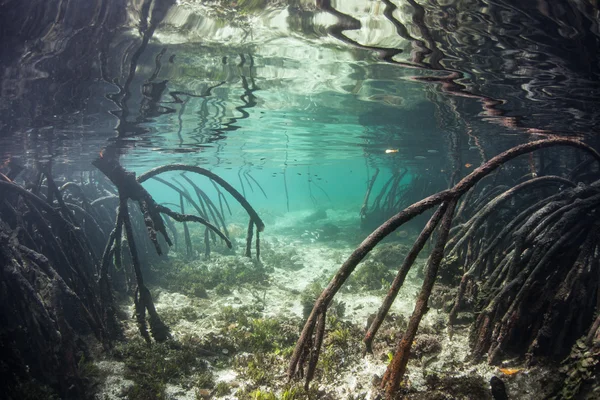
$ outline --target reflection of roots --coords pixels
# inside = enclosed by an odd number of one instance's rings
[[[533,354],[551,354],[555,349],[564,350],[589,327],[596,305],[598,282],[598,273],[592,266],[598,263],[597,250],[600,225],[595,213],[600,205],[600,183],[575,187],[567,180],[557,177],[542,177],[521,184],[509,190],[481,200],[470,220],[450,233],[457,203],[475,184],[502,165],[518,156],[551,146],[569,146],[585,150],[600,163],[600,153],[576,140],[563,138],[537,141],[517,146],[489,160],[451,188],[425,198],[411,205],[389,219],[369,235],[344,263],[317,300],[305,324],[290,361],[288,377],[305,376],[307,386],[313,376],[323,338],[326,311],[334,296],[359,263],[378,243],[399,227],[423,212],[437,206],[437,210],[429,220],[406,257],[384,301],[365,338],[366,349],[370,352],[372,341],[416,258],[436,228],[436,240],[428,260],[424,280],[408,325],[383,378],[382,384],[388,399],[393,398],[405,373],[412,344],[424,313],[446,249],[470,266],[465,273],[455,308],[450,315],[452,321],[468,287],[467,282],[480,277],[484,281],[480,302],[483,311],[473,326],[473,344],[476,356],[490,351],[489,361],[497,361],[501,351],[513,346],[521,350],[524,344]],[[539,200],[522,214],[496,224],[495,228],[507,230],[499,233],[489,226],[494,223],[489,217],[501,204],[527,187],[527,192],[545,185],[562,185],[568,187],[558,194]],[[546,334],[560,326],[559,334]],[[510,244],[513,233],[517,239]]]

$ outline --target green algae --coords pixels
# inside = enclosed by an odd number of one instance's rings
[[[365,291],[380,290],[382,289],[387,290],[395,276],[395,272],[392,270],[382,262],[373,259],[369,259],[360,264],[360,265],[354,273],[349,277],[347,282],[344,287],[346,291],[355,291],[358,289]]]
[[[560,370],[563,380],[563,382],[558,392],[550,398],[551,400],[560,399],[589,398],[595,398],[600,392],[600,385],[598,382],[597,374],[600,363],[600,343],[598,342],[591,344],[586,343],[584,336],[575,342],[568,357],[563,360]]]
[[[308,285],[302,293],[300,301],[302,306],[303,314],[304,319],[308,318],[318,297],[320,296],[324,289],[324,282],[323,278],[317,278]],[[334,299],[331,303],[328,313],[337,317],[338,318],[343,318],[345,314],[345,303]]]
[[[152,268],[151,282],[167,290],[177,292],[198,298],[205,298],[209,297],[207,290],[214,290],[216,295],[223,295],[231,293],[234,289],[243,285],[264,286],[269,283],[269,273],[273,272],[273,268],[258,261],[239,256],[216,256],[209,261],[203,261],[187,262],[183,260],[174,260]]]
[[[125,378],[133,380],[134,385],[127,394],[129,400],[148,399],[165,399],[164,392],[167,384],[175,384],[190,388],[195,387],[214,387],[214,379],[204,360],[206,352],[199,344],[190,342],[179,343],[175,342],[155,343],[149,347],[141,338],[134,338],[129,341],[117,344],[113,350],[113,355],[116,359],[125,363]]]
[[[228,337],[232,346],[239,351],[268,353],[273,352],[280,354],[288,352],[295,343],[299,334],[299,320],[290,319],[282,317],[277,318],[273,317],[261,317],[259,312],[255,308],[246,306],[235,308],[229,306],[222,308],[220,315],[221,320],[226,323],[220,333]]]

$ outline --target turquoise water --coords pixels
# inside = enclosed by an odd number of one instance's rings
[[[87,168],[91,159],[106,146],[124,149],[123,163],[135,170],[175,161],[206,165],[212,168],[249,168],[335,165],[342,161],[385,166],[440,167],[448,179],[453,151],[463,165],[480,163],[478,145],[491,156],[511,144],[550,134],[589,135],[595,124],[595,63],[585,62],[585,40],[578,49],[569,35],[560,29],[561,19],[534,9],[520,13],[507,4],[495,4],[491,7],[453,1],[436,9],[434,4],[342,3],[319,9],[303,3],[246,2],[236,5],[213,3],[159,1],[151,4],[149,17],[144,15],[141,5],[124,1],[85,9],[70,3],[68,13],[52,19],[57,4],[49,3],[47,13],[24,18],[25,9],[16,8],[2,15],[13,20],[14,29],[6,31],[2,104],[2,137],[3,159],[22,159],[22,164],[51,159]],[[361,28],[336,31],[341,15],[361,22]],[[419,6],[428,14],[427,29],[419,24]],[[594,37],[583,25],[578,29],[581,37]],[[242,15],[228,24],[228,16],[238,12]],[[54,46],[52,37],[61,37],[60,46]],[[585,16],[589,9],[570,10]],[[111,22],[88,24],[106,17]],[[399,150],[386,157],[385,149]],[[504,29],[507,41],[498,40]],[[398,30],[403,23],[408,32]]]
[[[373,375],[381,377],[412,312],[426,267],[426,256],[419,257],[385,323],[383,339],[373,356],[360,357],[365,322],[371,320],[394,276],[431,212],[398,229],[361,265],[331,305],[324,348],[316,379],[320,394],[292,397],[284,377],[298,335],[316,297],[358,244],[385,220],[417,201],[452,186],[489,159],[515,145],[548,138],[571,137],[598,148],[600,81],[598,5],[592,1],[531,2],[448,0],[391,1],[133,0],[53,1],[0,1],[0,173],[8,175],[22,167],[13,182],[34,192],[58,210],[49,183],[37,174],[46,168],[60,185],[75,181],[93,199],[109,195],[107,206],[92,212],[77,193],[64,192],[99,260],[116,220],[116,188],[91,163],[100,157],[113,160],[138,175],[162,165],[185,164],[203,167],[230,183],[265,221],[261,258],[244,256],[248,215],[228,194],[226,207],[214,185],[205,177],[186,173],[221,211],[225,221],[208,218],[221,229],[228,228],[234,250],[229,250],[200,225],[175,223],[172,233],[178,240],[165,257],[157,257],[136,207],[129,206],[147,283],[174,340],[146,349],[132,317],[139,283],[126,254],[124,270],[112,252],[108,256],[125,340],[108,352],[85,352],[74,370],[83,372],[88,356],[106,379],[93,395],[136,399],[241,398],[377,398]],[[466,326],[451,339],[445,332],[448,303],[454,297],[462,274],[500,230],[537,197],[533,189],[503,205],[447,263],[455,272],[441,271],[445,287],[436,286],[432,309],[425,315],[405,386],[412,393],[458,393],[456,398],[490,399],[490,377],[499,375],[517,398],[536,398],[546,381],[561,382],[542,368],[519,375],[524,361],[505,357],[503,371],[484,362],[467,363],[471,349]],[[557,175],[566,178],[585,157],[577,151],[550,149],[512,161],[480,186],[451,231],[467,234],[463,227],[491,193],[496,196],[532,176]],[[29,232],[18,240],[53,255],[34,223],[16,228],[31,212],[7,196],[0,208],[1,238]],[[192,204],[162,182],[151,179],[142,184],[157,203],[196,215]],[[193,187],[176,171],[160,176],[196,198]],[[40,381],[58,391],[70,386],[51,373]],[[138,370],[145,359],[164,368],[149,378]],[[576,178],[587,184],[594,181],[598,171],[591,167]],[[232,393],[216,396],[216,382],[224,382]],[[540,191],[545,196],[566,192],[568,186]],[[508,241],[498,254],[512,254],[515,246]],[[271,376],[252,376],[266,372],[255,366],[272,366]],[[88,272],[94,289],[99,269]],[[185,250],[185,235],[190,237],[193,251]],[[579,250],[584,238],[577,237],[572,247]],[[435,245],[432,239],[424,244],[426,254]],[[575,338],[559,350],[566,355]],[[586,318],[597,312],[588,304]],[[113,381],[123,375],[133,383]],[[199,370],[210,372],[204,382]],[[485,271],[501,263],[494,259]],[[477,384],[460,386],[468,378]]]

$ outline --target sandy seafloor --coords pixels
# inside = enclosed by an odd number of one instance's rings
[[[261,237],[261,243],[277,252],[294,252],[293,261],[305,267],[298,270],[289,270],[276,265],[270,277],[271,284],[258,290],[242,287],[222,297],[209,290],[208,308],[206,302],[199,303],[189,296],[154,287],[155,304],[159,314],[186,307],[201,307],[198,314],[203,317],[192,321],[183,319],[169,326],[174,340],[192,336],[201,337],[209,333],[218,331],[217,315],[224,306],[239,307],[260,302],[264,317],[292,316],[302,317],[300,294],[316,277],[333,275],[357,245],[330,237],[324,240],[320,237],[322,223],[332,223],[341,228],[353,226],[355,230],[360,222],[355,210],[328,210],[326,219],[308,223],[304,222],[312,211],[293,212],[273,217]],[[488,383],[492,376],[499,376],[505,383],[511,399],[539,399],[541,379],[547,373],[542,369],[522,370],[517,374],[509,376],[503,374],[498,367],[489,366],[485,363],[473,364],[467,361],[469,350],[466,328],[457,331],[451,339],[444,333],[438,334],[443,350],[425,365],[409,361],[408,380],[413,390],[425,390],[424,376],[433,371],[457,377],[479,375]],[[375,399],[377,394],[372,384],[374,376],[381,377],[385,371],[387,362],[368,354],[350,368],[340,372],[335,382],[321,383],[324,389],[339,399],[356,398]],[[339,291],[334,299],[344,302],[346,306],[344,319],[365,327],[368,316],[376,312],[384,296],[382,291],[355,292],[351,291]],[[99,388],[96,398],[104,400],[126,398],[126,392],[133,382],[123,378],[125,366],[122,362],[107,359],[97,362],[97,366],[108,376]],[[421,282],[417,275],[417,268],[413,267],[390,312],[410,318]],[[187,389],[173,385],[167,385],[166,398],[174,400],[196,399],[196,389]],[[243,387],[244,382],[233,369],[214,369],[216,381],[234,382],[235,386]],[[432,308],[427,312],[420,327],[445,324],[446,314]],[[126,337],[134,337],[139,334],[135,322],[132,318],[126,325]],[[243,252],[245,227],[238,237],[238,253]],[[133,315],[133,304],[129,303],[123,305],[128,315]],[[210,398],[237,399],[233,393],[222,397]],[[512,367],[511,362],[507,360],[502,367]],[[170,252],[170,257],[178,258],[176,253]],[[408,237],[405,244],[409,245],[413,242]],[[424,258],[417,261],[423,264]],[[363,233],[361,239],[367,236]]]

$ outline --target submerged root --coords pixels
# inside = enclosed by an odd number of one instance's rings
[[[591,191],[579,187],[565,191],[565,195],[572,196],[570,206],[561,207],[562,213],[545,217],[538,223],[532,225],[531,220],[538,220],[538,214],[533,214],[520,225],[514,228],[517,238],[523,238],[508,255],[499,248],[490,252],[489,257],[493,257],[496,268],[482,274],[478,280],[484,287],[477,299],[478,308],[481,312],[472,329],[473,356],[478,359],[488,352],[488,362],[497,363],[505,352],[527,353],[529,362],[539,356],[549,356],[559,358],[566,354],[574,340],[585,333],[597,312],[598,276],[592,272],[597,264],[598,240],[600,224],[596,218],[596,209],[600,208],[600,197],[593,192],[600,193],[600,185]],[[450,320],[453,324],[456,312],[463,300],[465,291],[460,289]],[[588,198],[581,198],[580,193],[587,193]],[[469,279],[466,273],[462,281]],[[561,201],[556,198],[549,203]]]
[[[100,157],[92,163],[109,178],[117,188],[119,196],[119,209],[115,227],[104,252],[102,274],[106,277],[111,254],[117,255],[116,246],[120,239],[120,233],[124,228],[136,282],[135,312],[140,334],[149,343],[151,338],[147,331],[146,311],[149,316],[150,333],[157,342],[165,341],[170,337],[169,328],[164,324],[156,311],[151,295],[144,282],[141,263],[129,215],[128,200],[136,201],[143,214],[148,236],[153,244],[157,253],[163,254],[156,234],[160,233],[168,245],[172,245],[163,219],[164,215],[184,224],[185,241],[188,256],[192,256],[192,244],[186,222],[196,222],[206,226],[205,238],[206,256],[210,255],[209,231],[218,236],[225,242],[228,248],[232,248],[232,244],[228,237],[217,226],[200,216],[185,214],[183,198],[192,204],[199,214],[206,217],[206,206],[214,216],[219,215],[218,223],[225,226],[222,216],[199,188],[192,182],[202,207],[192,199],[186,191],[157,176],[158,174],[169,171],[187,171],[206,176],[229,192],[246,209],[250,216],[248,245],[245,255],[250,256],[253,225],[257,227],[257,233],[264,229],[264,224],[256,212],[242,195],[224,180],[211,172],[199,167],[180,165],[158,167],[136,178],[134,174],[125,170],[114,158]],[[181,214],[165,206],[157,204],[150,194],[145,190],[141,183],[153,177],[179,193]],[[257,236],[257,258],[259,254],[258,235]],[[185,175],[186,181],[191,182]]]
[[[77,204],[63,200],[62,193],[46,168],[45,177],[49,189],[46,198],[39,189],[37,194],[18,185],[6,176],[0,182],[0,273],[2,277],[0,287],[0,312],[3,316],[1,332],[3,347],[2,378],[7,398],[21,398],[25,395],[36,395],[22,392],[33,382],[39,382],[38,390],[49,396],[54,393],[61,397],[82,398],[88,396],[79,360],[90,357],[91,348],[87,344],[96,340],[108,348],[122,331],[113,310],[112,297],[101,296],[102,283],[97,283],[94,278],[98,270],[93,247],[84,232],[84,220],[93,218],[93,209],[83,209],[83,203]],[[104,240],[102,230],[98,228],[96,240]],[[80,207],[85,212],[71,213],[73,206]],[[42,174],[38,174],[38,183],[42,183]],[[8,174],[14,179],[16,174]]]
[[[427,239],[437,227],[437,239],[428,261],[425,279],[407,330],[396,347],[396,352],[381,383],[388,399],[394,398],[405,372],[412,343],[422,317],[426,311],[429,297],[443,259],[456,205],[463,195],[470,192],[477,183],[505,163],[519,156],[544,148],[556,146],[568,146],[582,149],[600,163],[600,154],[580,141],[564,138],[541,140],[517,146],[487,161],[451,188],[425,198],[411,205],[389,219],[369,235],[342,265],[315,303],[302,331],[291,358],[288,370],[288,378],[304,377],[309,385],[318,355],[326,311],[333,298],[357,266],[378,243],[399,227],[432,207],[440,206],[419,236],[401,268],[395,281],[365,339],[367,351],[371,349],[372,342],[381,321],[388,311],[407,273]],[[548,261],[563,248],[580,242],[585,235],[580,232],[582,228],[590,229],[594,224],[596,200],[587,200],[571,208],[561,210],[551,222],[538,224],[535,236],[528,231],[520,235],[526,240],[515,243],[513,251],[503,256],[512,257],[510,262],[495,264],[500,261],[492,248],[485,251],[488,260],[478,259],[478,266],[466,268],[456,305],[461,304],[467,288],[472,288],[476,274],[495,274],[494,285],[488,287],[488,293],[492,293],[491,301],[481,312],[473,327],[473,345],[478,355],[490,350],[490,361],[494,361],[509,340],[524,329],[520,322],[527,323],[525,307],[544,288],[540,277],[552,273]],[[533,184],[553,182],[574,186],[568,181],[559,177],[546,177],[535,181],[521,184],[505,195],[499,190],[491,190],[484,196],[476,196],[477,205],[471,210],[481,210],[459,230],[463,235],[450,238],[452,254],[468,262],[476,253],[475,248],[485,249],[487,241],[475,242],[476,234],[481,229],[492,235],[486,222],[488,216],[514,193]],[[529,215],[525,215],[511,227],[513,231],[527,224]],[[384,203],[393,204],[395,191],[389,193]],[[578,326],[589,326],[591,319],[583,318]],[[399,181],[391,180],[382,193],[387,191],[387,186],[397,186]],[[467,209],[462,203],[458,211],[464,215]],[[495,271],[494,265],[502,265],[503,271]],[[383,195],[374,202],[381,203]],[[308,361],[307,370],[304,375],[304,366]],[[529,250],[535,243],[536,251]],[[590,222],[576,223],[582,219]],[[451,313],[456,316],[458,308]],[[510,230],[503,235],[509,237]]]

